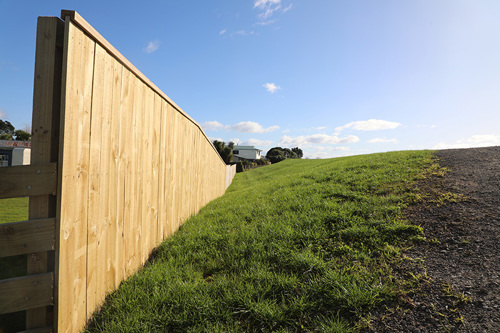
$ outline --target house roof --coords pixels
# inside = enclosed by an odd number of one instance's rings
[[[235,150],[254,150],[261,151],[261,150],[256,148],[253,146],[242,146],[236,145],[232,148]]]

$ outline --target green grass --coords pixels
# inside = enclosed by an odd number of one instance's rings
[[[289,332],[305,331],[352,332],[369,322],[369,313],[376,305],[389,304],[405,291],[408,285],[394,277],[390,268],[401,258],[401,249],[422,238],[422,228],[406,224],[401,211],[413,198],[410,186],[433,165],[431,151],[413,151],[369,155],[323,160],[289,160],[267,167],[238,174],[224,196],[212,202],[187,221],[175,235],[161,244],[144,269],[121,284],[119,290],[110,295],[101,310],[91,320],[87,332]]]
[[[0,226],[2,223],[24,221],[28,219],[28,198],[14,198],[10,199],[0,199]],[[26,275],[27,267],[27,255],[18,255],[16,256],[0,258],[0,280]],[[0,315],[0,332],[16,332],[25,330],[25,311],[18,312]]]
[[[24,221],[28,219],[28,198],[27,197],[23,198],[0,199],[0,224],[2,223],[13,222]]]

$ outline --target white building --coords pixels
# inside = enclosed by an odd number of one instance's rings
[[[262,150],[257,149],[253,146],[243,146],[235,145],[233,149],[233,161],[236,162],[246,160],[251,160],[251,161],[260,159]]]
[[[29,165],[31,156],[31,143],[32,142],[28,141],[1,140],[0,141],[0,167],[12,166],[21,165]]]

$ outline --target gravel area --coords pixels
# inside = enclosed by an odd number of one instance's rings
[[[500,242],[500,147],[442,150],[435,153],[440,165],[448,170],[444,175],[438,173],[419,183],[417,187],[424,196],[424,200],[407,208],[406,212],[409,222],[424,227],[424,234],[427,240],[407,251],[406,255],[409,259],[399,267],[395,268],[396,272],[406,279],[418,279],[421,286],[420,290],[412,294],[403,296],[396,309],[390,312],[381,310],[375,315],[368,332],[500,332],[500,262],[499,258]]]

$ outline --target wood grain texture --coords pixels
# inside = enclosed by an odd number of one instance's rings
[[[107,294],[119,286],[120,282],[141,268],[156,245],[177,230],[186,219],[210,201],[224,193],[226,182],[226,167],[198,125],[183,113],[168,99],[114,53],[108,45],[95,36],[95,31],[76,23],[74,15],[66,21],[63,67],[63,81],[61,115],[60,182],[57,221],[60,237],[57,243],[58,249],[57,305],[58,309],[57,328],[62,332],[78,331],[82,328],[91,312],[101,304]]]
[[[57,163],[50,163],[48,164],[13,166],[0,168],[0,199],[19,197],[45,195],[51,195],[56,193],[57,189]]]
[[[37,24],[33,102],[31,152],[31,165],[37,165],[57,162],[59,150],[59,119],[61,98],[62,48],[64,36],[64,22],[54,17],[39,17]],[[29,246],[34,250],[28,254],[27,269],[27,274],[37,274],[54,270],[55,255],[53,251],[47,252],[47,249],[41,250],[45,245],[41,244],[48,239],[44,236],[30,242]],[[29,219],[39,219],[54,218],[56,214],[56,197],[52,195],[36,195],[32,193],[29,199]],[[31,309],[26,312],[26,328],[30,329],[52,325],[54,321],[53,308],[42,307],[35,309]]]
[[[64,144],[60,146],[61,175],[60,200],[58,204],[58,216],[60,237],[58,247],[59,254],[57,288],[58,292],[57,305],[58,310],[57,329],[61,332],[69,332],[78,331],[83,325],[87,318],[87,249],[89,182],[90,154],[90,132],[92,105],[92,90],[95,43],[70,21],[66,21],[65,40],[63,59],[63,81],[61,123],[61,140]]]
[[[15,255],[49,251],[55,249],[55,218],[44,219],[0,224],[0,257],[14,256]]]
[[[53,273],[42,273],[44,274],[39,274],[3,280],[0,281],[0,295],[2,295],[2,301],[0,304],[0,314],[32,309],[53,304]]]

